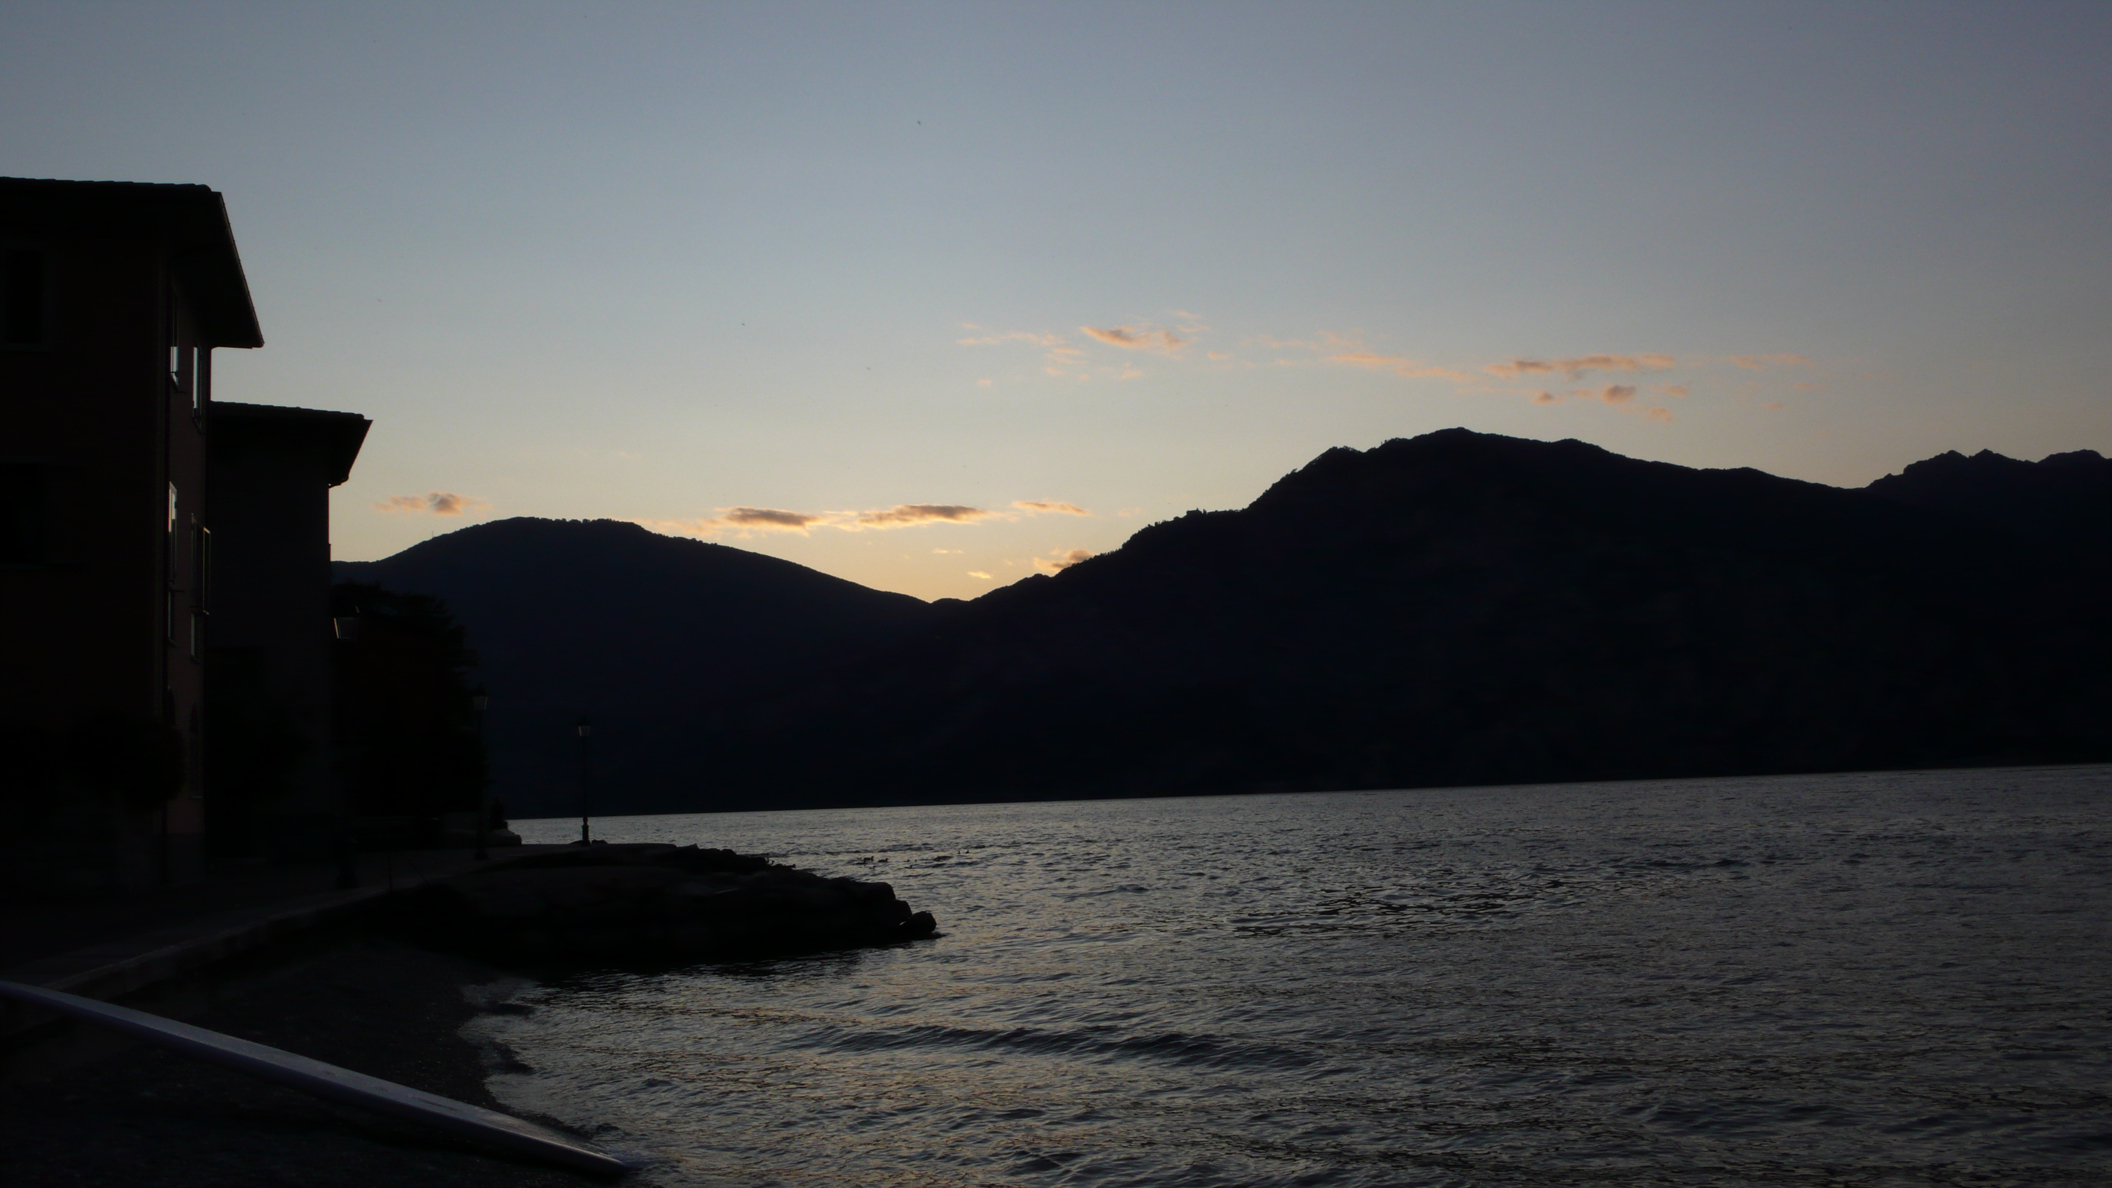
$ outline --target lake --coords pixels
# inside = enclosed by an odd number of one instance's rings
[[[1316,794],[601,818],[596,838],[734,847],[827,873],[883,880],[940,921],[941,937],[892,949],[524,984],[511,995],[528,1013],[482,1015],[469,1031],[518,1059],[490,1083],[508,1105],[550,1116],[654,1161],[644,1179],[668,1185],[2095,1184],[2112,1181],[2112,766]],[[516,821],[529,842],[576,838],[577,820]]]

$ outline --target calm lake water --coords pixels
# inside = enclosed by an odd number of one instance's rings
[[[897,949],[529,985],[513,996],[530,1014],[482,1016],[470,1033],[505,1044],[529,1070],[493,1076],[496,1095],[655,1160],[645,1180],[670,1185],[2107,1184],[2112,1173],[2112,767],[2093,767],[1364,793],[615,818],[596,821],[596,836],[758,850],[824,873],[882,879],[939,919],[943,936]],[[517,823],[530,842],[576,837],[576,820]]]

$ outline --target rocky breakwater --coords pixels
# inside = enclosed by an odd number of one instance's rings
[[[660,844],[600,845],[525,856],[425,886],[399,898],[398,919],[415,937],[429,944],[501,959],[560,962],[711,960],[892,944],[934,936],[936,923],[929,911],[914,911],[885,883],[828,877],[726,850]]]

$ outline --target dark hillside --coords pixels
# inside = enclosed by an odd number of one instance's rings
[[[681,796],[697,786],[691,734],[708,709],[731,690],[795,681],[927,622],[931,607],[909,596],[877,591],[788,562],[720,545],[668,537],[625,522],[516,518],[465,528],[375,562],[333,564],[335,578],[439,597],[468,630],[470,644],[483,658],[480,676],[492,694],[489,727],[497,791],[520,816],[573,811],[577,781],[576,718],[587,713],[596,719],[601,783],[625,796]]]
[[[695,739],[714,760],[713,803],[871,803],[1614,778],[2097,758],[2112,754],[2112,678],[2100,571],[1994,520],[1745,471],[1702,471],[1626,459],[1578,442],[1545,444],[1453,430],[1361,452],[1332,449],[1238,512],[1195,513],[1141,531],[1122,550],[952,609],[936,632],[792,692],[747,702]]]
[[[2035,464],[1984,451],[1969,457],[1953,451],[1909,465],[1902,473],[1875,480],[1865,490],[1895,501],[1949,512],[2002,527],[2062,547],[2112,556],[2112,462],[2093,451],[2083,450],[2049,456]]]

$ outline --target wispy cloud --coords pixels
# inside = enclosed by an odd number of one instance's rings
[[[994,515],[990,510],[961,505],[914,504],[896,506],[890,509],[862,512],[843,520],[832,521],[830,526],[854,530],[867,528],[886,529],[909,527],[932,523],[967,523]]]
[[[1053,550],[1048,558],[1036,557],[1033,564],[1040,572],[1053,574],[1076,565],[1094,556],[1094,552],[1081,548],[1066,550]]]
[[[791,531],[803,534],[811,527],[827,520],[827,516],[777,509],[740,506],[721,510],[721,522],[731,527]]]
[[[985,581],[993,580],[993,574],[983,571],[966,571],[967,575]]]
[[[725,532],[732,532],[745,539],[759,532],[784,532],[805,536],[811,528],[828,522],[828,516],[765,508],[735,507],[722,509],[719,516],[704,518],[670,519],[640,519],[631,521],[652,530],[666,534],[710,538]]]
[[[1816,390],[1820,386],[1816,383],[1807,381],[1793,382],[1790,386],[1792,390],[1805,391],[1811,391]]]
[[[1620,412],[1636,415],[1655,422],[1668,423],[1673,420],[1672,411],[1662,407],[1640,404],[1635,401],[1639,390],[1636,385],[1620,384],[1608,384],[1598,387],[1573,389],[1559,393],[1544,389],[1530,394],[1531,402],[1538,405],[1550,405],[1572,400],[1592,401],[1609,406]]]
[[[908,528],[937,523],[966,524],[995,516],[1011,518],[1004,513],[965,505],[937,504],[902,504],[890,508],[861,511],[829,511],[813,513],[743,506],[720,509],[720,515],[707,518],[663,520],[647,519],[632,521],[654,530],[679,535],[705,537],[731,532],[746,537],[757,532],[786,532],[805,536],[822,527],[851,532]]]
[[[1430,364],[1409,357],[1384,355],[1360,350],[1327,356],[1329,362],[1386,370],[1407,378],[1440,379],[1455,382],[1475,382],[1475,377],[1459,370]]]
[[[1674,366],[1676,360],[1670,355],[1655,353],[1620,355],[1599,353],[1572,357],[1544,359],[1516,358],[1508,362],[1487,365],[1482,369],[1489,374],[1505,378],[1515,378],[1535,374],[1562,374],[1574,383],[1592,371],[1632,372],[1665,369]]]
[[[1024,343],[1042,348],[1044,355],[1044,372],[1058,376],[1068,374],[1080,364],[1082,351],[1060,334],[1019,331],[993,332],[973,323],[963,323],[962,328],[973,333],[956,340],[958,345],[969,346],[1000,345],[1010,343]],[[982,380],[978,385],[987,385],[990,381]]]
[[[1144,350],[1171,353],[1178,351],[1187,341],[1169,330],[1153,328],[1147,325],[1124,325],[1102,328],[1084,325],[1079,327],[1080,332],[1104,344],[1130,350]]]
[[[1057,377],[1135,379],[1147,374],[1142,368],[1132,363],[1113,364],[1092,359],[1086,350],[1092,342],[1126,351],[1155,354],[1176,360],[1185,358],[1184,350],[1211,329],[1199,315],[1187,310],[1173,310],[1174,325],[1171,329],[1151,321],[1135,321],[1112,325],[1079,325],[1076,334],[1018,330],[992,330],[975,323],[960,323],[964,335],[955,339],[958,345],[974,347],[1022,344],[1037,347],[1043,352],[1042,370]]]
[[[476,497],[452,492],[434,491],[423,495],[398,495],[373,504],[374,509],[391,513],[431,514],[442,516],[458,516],[470,511],[490,510],[490,504]]]
[[[1022,500],[1011,503],[1012,507],[1030,514],[1061,514],[1079,516],[1091,516],[1093,512],[1066,501]]]

